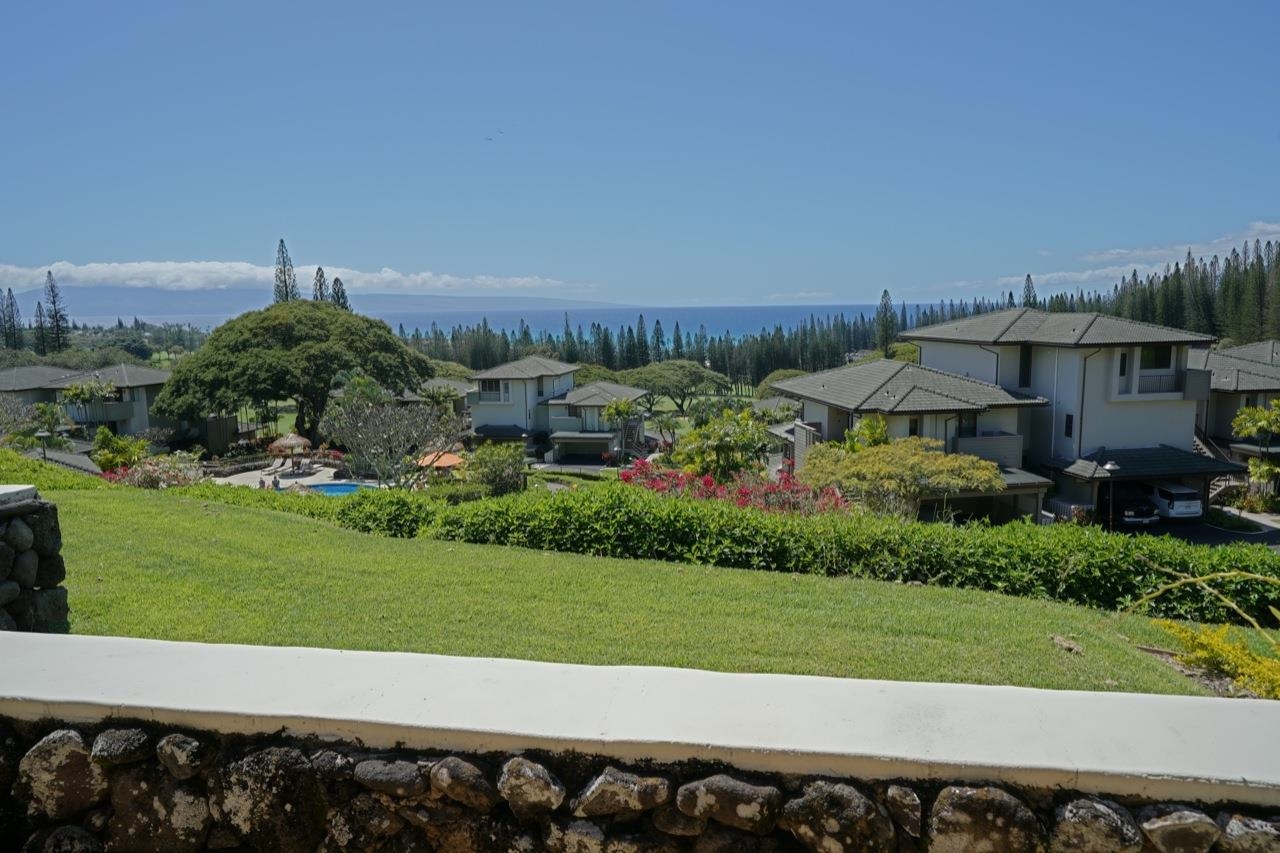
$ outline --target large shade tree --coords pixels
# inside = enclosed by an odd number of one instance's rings
[[[670,399],[680,413],[684,413],[689,402],[696,396],[728,387],[728,377],[688,360],[669,360],[624,372],[622,378],[624,382],[649,391],[656,397],[664,396]]]
[[[377,384],[397,392],[414,389],[433,375],[429,360],[400,342],[385,323],[340,309],[331,303],[306,300],[292,300],[241,315],[217,328],[197,352],[181,360],[156,401],[157,412],[175,419],[192,419],[211,412],[231,412],[247,404],[263,409],[278,400],[292,400],[297,406],[295,431],[315,441],[336,374],[359,369]]]

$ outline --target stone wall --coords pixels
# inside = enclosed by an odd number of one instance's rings
[[[0,631],[30,631],[48,633],[65,633],[69,630],[67,592],[61,585],[66,573],[61,551],[62,543],[56,506],[39,499],[35,489],[29,486],[0,486]]]
[[[0,851],[31,853],[90,853],[94,851],[206,851],[454,851],[629,853],[644,851],[916,851],[1180,851],[1280,851],[1280,808],[1152,802],[964,782],[864,781],[750,773],[707,762],[623,765],[574,752],[470,755],[428,751],[370,750],[355,744],[280,737],[232,736],[114,720],[92,726],[0,719]]]

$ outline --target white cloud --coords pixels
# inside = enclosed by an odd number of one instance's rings
[[[1109,262],[1160,262],[1160,266],[1184,259],[1188,249],[1196,258],[1227,255],[1234,248],[1239,248],[1244,242],[1280,240],[1280,224],[1257,220],[1250,222],[1242,233],[1227,235],[1210,240],[1150,247],[1115,248],[1091,252],[1080,257],[1085,263]]]
[[[184,262],[156,261],[75,264],[59,261],[45,266],[29,267],[0,264],[0,288],[28,290],[42,285],[46,270],[51,270],[61,285],[147,287],[179,291],[272,287],[275,268],[242,262],[200,261]],[[373,272],[325,266],[327,278],[340,277],[349,293],[446,293],[464,295],[470,292],[491,293],[501,291],[559,291],[571,285],[561,281],[537,276],[502,277],[486,275],[464,276],[430,272],[404,273],[388,268]],[[300,289],[309,292],[315,264],[294,264]],[[576,290],[592,289],[595,285],[572,285]]]
[[[1163,270],[1164,264],[1140,264],[1136,265],[1121,265],[1072,271],[1056,271],[1030,274],[1037,288],[1046,287],[1077,286],[1099,282],[1117,283],[1123,277],[1128,277],[1136,268],[1140,277]],[[995,282],[999,288],[1020,287],[1024,284],[1026,274],[999,277]]]

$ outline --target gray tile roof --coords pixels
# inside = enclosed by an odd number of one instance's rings
[[[513,440],[526,438],[531,431],[514,424],[506,425],[489,424],[475,427],[471,433],[479,438],[495,440]]]
[[[577,371],[579,367],[543,357],[531,356],[501,365],[473,374],[472,380],[489,379],[534,379],[540,376],[558,376]]]
[[[474,389],[474,384],[468,381],[449,378],[433,378],[425,383],[423,389],[442,389],[451,391],[458,396],[466,396],[470,390]]]
[[[1033,344],[1070,347],[1136,345],[1146,344],[1209,343],[1215,340],[1212,336],[1095,313],[1057,313],[1021,308],[989,313],[905,331],[899,336],[905,340],[925,340],[996,344]]]
[[[650,394],[648,390],[605,381],[600,381],[571,389],[563,395],[548,401],[550,403],[565,404],[574,406],[603,407],[616,400],[635,401]]]
[[[1119,449],[1102,448],[1089,456],[1073,460],[1062,458],[1052,459],[1046,466],[1082,480],[1138,480],[1188,476],[1212,476],[1244,473],[1248,469],[1243,465],[1164,445],[1151,447]],[[1103,467],[1107,462],[1114,462],[1120,467],[1112,473]]]
[[[11,392],[44,388],[49,383],[76,372],[69,369],[43,365],[12,367],[0,370],[0,392]]]
[[[1224,392],[1257,392],[1280,391],[1280,341],[1269,340],[1247,345],[1219,350],[1193,349],[1189,354],[1188,367],[1210,370],[1211,374],[1210,386],[1212,390]]]
[[[1272,339],[1218,350],[1217,353],[1245,360],[1280,366],[1280,341]]]
[[[771,386],[779,392],[825,404],[856,413],[877,413],[894,414],[938,412],[981,411],[993,408],[1045,405],[1044,398],[1010,392],[1000,386],[963,376],[903,362],[880,359],[780,381]]]
[[[119,364],[92,370],[66,375],[59,379],[48,383],[44,387],[58,389],[64,389],[76,384],[97,380],[114,384],[118,388],[131,388],[165,384],[171,374],[170,371],[135,365]]]

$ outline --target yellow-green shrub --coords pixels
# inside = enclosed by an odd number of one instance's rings
[[[1227,675],[1240,687],[1264,698],[1280,699],[1280,658],[1260,655],[1251,650],[1239,630],[1226,626],[1194,628],[1170,621],[1163,621],[1162,626],[1179,640],[1187,651],[1178,657],[1183,663]]]

